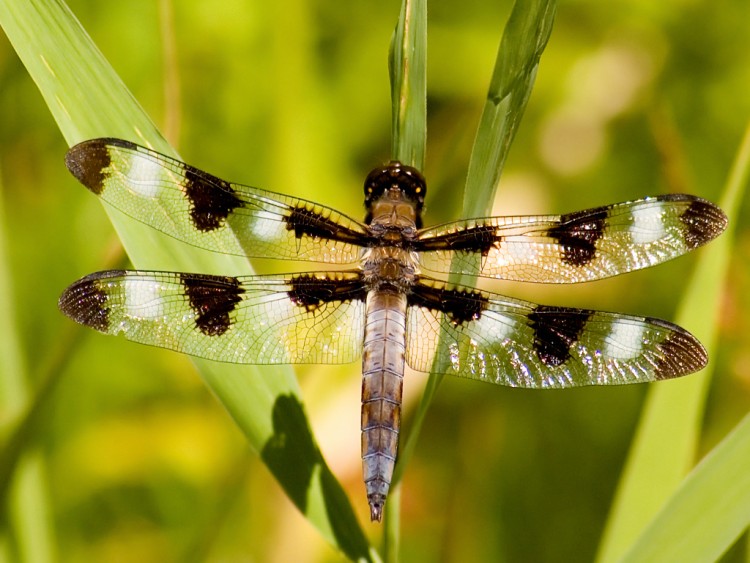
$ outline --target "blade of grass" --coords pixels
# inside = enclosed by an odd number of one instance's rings
[[[386,509],[386,519],[384,523],[383,546],[381,552],[383,557],[383,561],[387,563],[394,563],[399,561],[400,545],[401,515],[401,505],[402,497],[400,484],[391,487],[388,497],[388,501],[386,505],[391,507]]]
[[[699,437],[700,425],[707,393],[711,367],[698,374],[672,382],[651,386],[644,409],[618,489],[597,559],[601,562],[618,561],[676,489],[694,462]],[[690,328],[706,347],[710,357],[716,346],[720,294],[727,272],[733,244],[732,230],[738,215],[739,203],[748,180],[750,165],[750,126],[748,126],[726,185],[720,205],[729,218],[729,230],[701,254],[686,290],[676,318],[676,323]]]
[[[505,162],[530,96],[542,54],[551,34],[557,4],[555,0],[515,1],[503,34],[486,100],[471,155],[464,196],[463,217],[480,217],[489,213]]]
[[[118,136],[138,142],[170,155],[176,155],[90,40],[73,15],[62,2],[50,0],[8,0],[0,4],[0,23],[45,99],[68,144],[99,136]],[[289,367],[240,367],[195,360],[202,376],[245,434],[250,444],[262,457],[291,499],[325,538],[351,558],[370,560],[372,555],[343,490],[328,469],[309,430],[293,373]],[[199,253],[113,211],[107,210],[134,264],[138,266],[185,271],[226,272],[234,275],[250,273],[246,260],[210,253]]]
[[[538,0],[533,2],[516,2],[505,28],[496,60],[491,82],[472,153],[468,177],[465,189],[463,217],[475,217],[488,214],[507,154],[530,95],[540,58],[550,36],[556,5],[555,0]],[[400,453],[394,476],[394,484],[399,482],[406,466],[413,453],[426,413],[443,376],[433,373],[429,378],[419,405],[415,413],[406,442]]]
[[[678,561],[682,563],[699,563],[718,560],[747,528],[750,523],[750,425],[750,414],[702,460],[622,559],[622,563],[655,563],[667,561]]]
[[[426,60],[427,38],[427,11],[426,0],[404,0],[391,43],[389,58],[389,67],[391,83],[392,117],[392,158],[422,170],[424,165],[426,138]]]

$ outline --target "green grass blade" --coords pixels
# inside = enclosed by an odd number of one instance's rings
[[[484,108],[471,155],[464,197],[463,217],[480,217],[489,213],[497,186],[512,143],[529,99],[541,57],[551,34],[556,8],[556,0],[537,0],[530,2],[521,0],[515,3],[503,34]]]
[[[717,561],[747,528],[750,523],[750,430],[750,415],[747,415],[721,443],[716,446],[685,480],[683,484],[646,529],[622,560],[625,563],[640,563],[674,561],[684,563]]]
[[[386,517],[383,523],[384,528],[382,552],[383,561],[387,563],[394,563],[399,561],[400,547],[401,515],[401,486],[398,484],[391,487],[386,505]]]
[[[694,462],[699,438],[700,425],[708,388],[710,367],[700,373],[677,381],[652,386],[649,392],[598,555],[598,562],[617,561],[641,533],[644,528],[678,487]],[[702,252],[686,290],[676,318],[677,323],[690,329],[705,344],[710,356],[716,348],[719,302],[722,285],[727,274],[733,243],[732,231],[737,219],[740,199],[747,183],[750,166],[750,127],[748,127],[724,192],[720,205],[729,218],[729,231]]]
[[[389,60],[391,84],[392,114],[392,154],[393,158],[422,170],[424,163],[426,136],[426,60],[427,38],[427,11],[426,0],[403,0],[399,19],[392,39]]]
[[[0,23],[45,99],[68,144],[99,136],[118,136],[147,145],[167,154],[176,155],[91,41],[67,7],[62,2],[50,0],[8,0],[0,4]],[[250,444],[262,457],[293,501],[325,538],[352,559],[371,559],[370,549],[343,490],[326,465],[310,432],[292,369],[286,367],[264,368],[231,366],[196,360],[202,376],[245,434]],[[193,250],[113,211],[107,210],[133,263],[139,267],[189,271],[226,272],[234,275],[250,273],[248,262],[241,259]]]

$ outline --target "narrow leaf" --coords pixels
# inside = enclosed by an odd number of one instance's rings
[[[536,0],[531,2],[519,1],[515,3],[503,34],[484,108],[471,156],[464,198],[463,212],[465,217],[476,217],[488,215],[507,156],[529,99],[541,57],[551,34],[556,8],[556,0]]]
[[[623,563],[639,563],[677,561],[684,563],[717,561],[747,528],[750,523],[750,436],[750,415],[748,415],[692,472],[624,557]]]
[[[393,158],[422,170],[424,164],[426,137],[426,59],[427,37],[427,11],[426,0],[403,0],[398,22],[392,38],[389,62],[391,82],[392,116],[392,154]]]

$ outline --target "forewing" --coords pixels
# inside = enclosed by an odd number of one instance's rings
[[[572,308],[548,307],[463,287],[451,287],[431,279],[417,285],[408,301],[406,362],[418,371],[435,371],[514,387],[533,388],[563,388],[590,385],[607,385],[645,382],[677,377],[697,371],[706,365],[707,355],[700,343],[684,329],[662,320]]]
[[[264,258],[278,258],[343,264],[356,262],[369,237],[364,225],[333,210],[307,201],[246,186],[227,182],[182,162],[127,141],[108,138],[86,141],[71,148],[66,156],[66,164],[75,177],[102,199],[126,214],[166,234],[195,246],[227,254]]]
[[[429,271],[475,274],[481,269],[480,275],[509,280],[549,283],[572,283],[596,280],[655,265],[689,252],[718,236],[726,227],[727,218],[717,206],[703,199],[688,195],[678,194],[653,197],[557,216],[496,217],[461,221],[423,230],[414,248],[420,253],[420,266]]]
[[[65,290],[59,301],[59,308],[75,321],[107,334],[123,334],[127,339],[217,361],[246,364],[323,363],[335,364],[352,362],[361,354],[363,336],[364,292],[359,272],[348,272],[266,276],[234,277],[139,271],[103,271],[84,277]]]

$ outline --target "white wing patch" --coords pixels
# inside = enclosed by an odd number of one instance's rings
[[[483,312],[481,317],[475,323],[477,333],[494,342],[500,342],[512,339],[517,336],[518,329],[513,320],[503,315],[490,310]]]
[[[129,168],[124,174],[128,181],[122,181],[130,188],[142,197],[149,198],[156,198],[163,190],[162,184],[157,180],[164,174],[168,172],[162,163],[136,154],[129,161]]]
[[[666,230],[664,220],[664,207],[662,202],[655,202],[652,206],[646,207],[635,207],[632,211],[633,223],[630,234],[633,242],[637,244],[646,244],[658,241],[666,235]]]
[[[645,346],[644,338],[646,331],[646,324],[633,322],[627,319],[618,319],[610,325],[610,332],[604,340],[604,348],[603,352],[605,356],[623,360],[630,359],[637,357],[641,354]]]
[[[147,320],[157,320],[163,318],[165,314],[163,303],[162,290],[162,286],[155,282],[146,283],[141,279],[137,279],[133,280],[125,278],[122,283],[124,292],[124,315],[128,317],[141,318]]]

